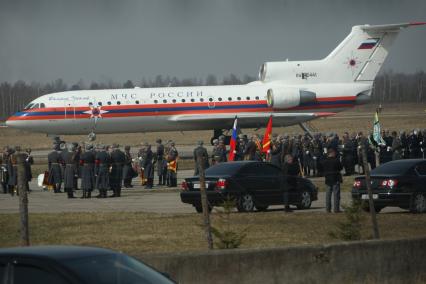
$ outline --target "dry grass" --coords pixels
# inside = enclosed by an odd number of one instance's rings
[[[52,244],[90,245],[111,248],[135,255],[150,252],[168,252],[201,251],[206,250],[206,245],[200,225],[202,222],[200,214],[183,214],[179,215],[118,212],[114,213],[72,213],[50,214],[30,214],[30,227],[31,241],[33,245]],[[243,243],[243,248],[258,248],[330,243],[338,241],[331,238],[328,233],[335,229],[335,224],[345,218],[344,214],[329,214],[323,213],[301,214],[285,214],[281,211],[245,214],[232,213],[231,220],[233,228],[238,231],[248,228],[247,236]],[[426,236],[426,214],[394,213],[396,214],[379,214],[378,218],[382,239],[394,239]],[[0,237],[0,247],[19,246],[19,218],[17,214],[1,214],[0,219],[0,226],[2,230]],[[368,239],[371,233],[368,215],[365,215],[363,238]],[[219,218],[217,213],[212,215],[212,223],[217,224]]]
[[[376,105],[371,104],[369,105],[361,106],[338,114],[337,116],[324,119],[315,120],[311,123],[314,127],[323,132],[328,132],[332,131],[338,133],[360,131],[368,132],[372,130],[372,125],[373,115]],[[104,144],[118,143],[121,145],[139,145],[143,140],[154,144],[155,140],[159,137],[166,141],[170,139],[175,140],[180,145],[194,145],[195,141],[200,140],[209,141],[212,135],[212,131],[193,131],[184,133],[178,132],[140,133],[98,135],[96,142]],[[422,129],[426,128],[426,113],[424,112],[426,105],[408,104],[393,104],[384,106],[381,120],[383,128],[397,130],[418,128]],[[23,147],[30,147],[34,149],[48,149],[51,145],[51,139],[44,134],[28,132],[5,128],[0,128],[0,145],[20,145]],[[274,133],[303,133],[299,126],[293,126],[284,128],[274,128]],[[60,137],[68,141],[86,141],[86,135],[66,135]],[[260,129],[256,131],[252,129],[244,129],[243,133],[256,133],[263,134],[264,129]],[[410,115],[400,117],[390,116],[395,114],[400,115]],[[367,116],[365,117],[356,117],[358,116]]]

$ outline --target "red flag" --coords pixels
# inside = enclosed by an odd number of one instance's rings
[[[229,154],[228,161],[234,161],[236,150],[237,131],[237,117],[235,117],[233,128],[233,130],[230,142],[230,149]]]
[[[272,114],[269,119],[265,133],[263,138],[262,145],[262,152],[267,154],[270,152],[271,142],[271,138],[270,138],[272,130]]]

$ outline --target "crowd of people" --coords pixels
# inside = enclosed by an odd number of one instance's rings
[[[271,149],[265,154],[262,145],[262,137],[254,134],[249,136],[240,133],[238,137],[234,154],[234,160],[248,160],[267,161],[281,168],[286,176],[325,176],[330,175],[330,171],[336,174],[352,175],[355,173],[364,174],[364,166],[361,158],[361,150],[365,148],[368,165],[373,169],[379,164],[398,159],[417,158],[425,158],[426,146],[426,131],[413,130],[409,132],[383,131],[378,144],[371,134],[365,135],[361,132],[349,134],[345,132],[341,138],[335,133],[324,134],[318,133],[311,137],[307,135],[271,135]],[[153,187],[155,172],[158,180],[157,186],[177,187],[177,168],[178,152],[173,140],[163,144],[161,139],[157,139],[154,152],[149,143],[142,143],[136,157],[132,157],[130,146],[124,146],[124,153],[117,144],[101,145],[70,143],[56,139],[53,144],[53,149],[48,155],[48,167],[43,184],[58,194],[63,187],[69,198],[74,198],[74,193],[79,186],[82,190],[82,198],[91,198],[93,190],[98,189],[98,198],[106,198],[108,191],[112,191],[111,197],[120,197],[122,187],[131,188],[133,178],[139,177],[142,185],[149,189]],[[1,169],[0,175],[3,192],[12,194],[16,192],[17,181],[16,154],[22,152],[25,156],[26,179],[28,183],[32,179],[31,166],[34,161],[29,148],[23,151],[18,147],[5,147],[0,156]],[[213,140],[213,147],[210,155],[200,140],[194,151],[195,171],[196,176],[202,162],[205,169],[211,165],[228,161],[230,148],[225,144],[225,135]],[[335,164],[331,167],[335,170],[328,169],[326,160],[332,156],[343,167]]]

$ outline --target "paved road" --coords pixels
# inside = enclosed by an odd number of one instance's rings
[[[114,198],[100,199],[96,198],[86,199],[68,199],[65,193],[56,194],[52,192],[39,190],[35,182],[30,183],[31,192],[29,195],[29,212],[34,213],[84,212],[109,212],[120,211],[162,213],[174,214],[177,213],[194,213],[195,211],[191,205],[185,204],[180,201],[179,191],[176,187],[174,189],[163,187],[153,190],[147,190],[142,188],[135,179],[136,186],[132,189],[123,189],[121,198]],[[18,198],[5,194],[0,194],[0,213],[18,213]],[[304,213],[325,211],[325,194],[320,192],[318,201],[313,202],[311,210],[295,211]],[[341,196],[343,204],[350,202],[350,196],[349,192],[342,192]],[[397,208],[386,208],[381,212],[399,212],[404,210]],[[182,177],[191,175],[191,171],[181,171],[180,176]],[[272,206],[269,210],[281,210],[283,206]],[[81,190],[76,195],[81,197]]]

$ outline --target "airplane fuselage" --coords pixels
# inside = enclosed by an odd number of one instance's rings
[[[140,132],[201,130],[222,129],[230,128],[234,116],[244,117],[247,113],[250,117],[240,120],[240,126],[246,128],[254,128],[266,125],[264,117],[275,115],[274,126],[287,126],[335,113],[353,107],[357,102],[357,95],[364,92],[370,93],[371,84],[348,83],[344,84],[312,84],[307,88],[303,85],[285,85],[285,88],[298,91],[306,89],[316,94],[315,101],[294,104],[273,106],[268,104],[267,97],[268,90],[283,87],[280,83],[268,84],[256,82],[246,85],[183,87],[122,89],[71,91],[50,94],[42,96],[32,102],[29,108],[17,113],[6,121],[8,125],[31,131],[52,134],[86,134],[94,130],[98,133]],[[205,118],[212,115],[212,119]]]

